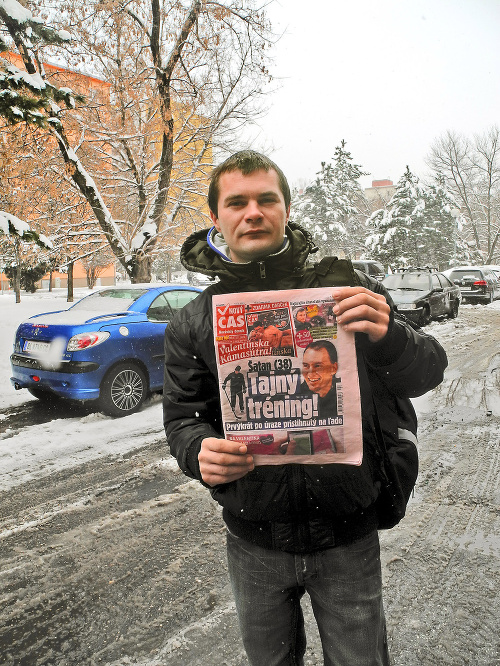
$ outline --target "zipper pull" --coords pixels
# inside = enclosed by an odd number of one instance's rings
[[[266,277],[266,273],[265,264],[262,260],[261,262],[258,262],[259,270],[261,279],[265,279]]]

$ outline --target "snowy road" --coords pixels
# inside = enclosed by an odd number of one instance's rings
[[[163,440],[160,402],[155,398],[140,414],[113,420],[98,414],[83,414],[22,427],[5,427],[0,442],[0,666],[126,666],[242,666],[247,663],[241,647],[225,566],[224,529],[218,509],[201,486],[185,478],[174,463]],[[500,663],[499,641],[500,477],[500,352],[498,344],[500,310],[495,306],[462,308],[458,320],[435,323],[428,328],[448,350],[450,365],[443,386],[416,402],[420,417],[421,474],[408,516],[399,527],[382,535],[382,555],[389,638],[394,666],[493,666]],[[311,666],[323,664],[309,608],[307,612],[310,642],[305,663]]]

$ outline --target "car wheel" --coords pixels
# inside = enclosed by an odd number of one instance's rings
[[[143,370],[138,366],[132,363],[122,363],[111,369],[105,377],[101,386],[100,395],[98,403],[101,411],[106,414],[112,416],[119,417],[134,413],[139,410],[147,395],[148,388],[146,376]]]
[[[449,315],[450,318],[456,318],[458,315],[459,308],[459,304],[458,301],[453,301]]]
[[[419,325],[422,326],[428,325],[431,321],[431,319],[430,310],[428,306],[424,306],[420,318]]]
[[[56,395],[56,394],[49,391],[43,389],[33,388],[28,388],[28,392],[34,397],[40,401],[46,404],[51,404],[57,402],[61,400],[60,396]]]

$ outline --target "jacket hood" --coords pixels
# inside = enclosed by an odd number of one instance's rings
[[[211,229],[206,229],[195,232],[186,239],[181,248],[180,259],[183,266],[189,271],[201,273],[213,278],[217,277],[223,282],[247,279],[253,275],[257,276],[262,273],[262,266],[268,275],[276,276],[283,272],[294,272],[297,276],[303,273],[308,256],[318,250],[309,232],[294,222],[288,222],[285,231],[288,242],[280,251],[261,260],[247,263],[235,263],[230,261],[214,248],[213,244],[206,241]]]

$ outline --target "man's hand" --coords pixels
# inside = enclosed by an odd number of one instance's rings
[[[332,295],[336,302],[333,311],[337,318],[337,322],[345,331],[366,333],[371,342],[377,342],[383,339],[387,333],[389,324],[390,307],[382,294],[375,293],[363,287],[340,287],[333,290]]]
[[[247,446],[240,442],[210,437],[202,440],[200,453],[198,457],[201,475],[204,482],[211,486],[230,482],[241,478],[254,469],[254,464],[253,457],[247,453]]]

